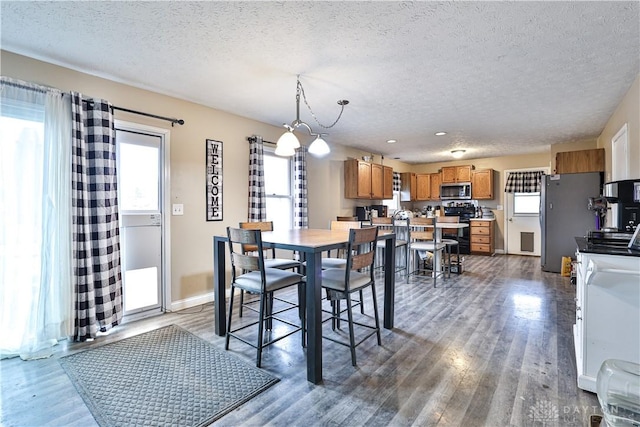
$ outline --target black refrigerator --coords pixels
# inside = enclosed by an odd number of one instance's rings
[[[596,229],[596,217],[595,212],[589,209],[589,198],[601,195],[603,178],[600,172],[584,173],[553,175],[547,175],[543,177],[540,205],[541,239],[541,267],[543,271],[560,273],[562,264],[562,257],[566,256],[574,258],[576,251],[575,237],[586,236],[588,232]]]

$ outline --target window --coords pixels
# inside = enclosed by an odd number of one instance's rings
[[[533,214],[538,215],[540,211],[540,192],[535,192],[533,193],[514,193],[514,207],[513,211],[514,215],[529,215]]]
[[[285,157],[277,156],[272,152],[264,150],[264,169],[266,201],[267,221],[273,221],[274,229],[287,230],[293,228],[292,213],[293,202],[292,201],[292,175],[291,168],[292,161],[290,157]]]

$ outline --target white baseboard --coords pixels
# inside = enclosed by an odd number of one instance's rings
[[[495,249],[495,253],[498,254],[505,254],[505,253],[504,249]]]
[[[214,294],[215,293],[211,292],[206,294],[177,301],[171,302],[170,307],[170,311],[177,311],[209,303],[214,301]]]

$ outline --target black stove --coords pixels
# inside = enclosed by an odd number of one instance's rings
[[[444,206],[444,216],[458,216],[461,223],[470,223],[470,219],[475,217],[476,213],[475,205],[465,203],[458,206]],[[459,244],[460,254],[470,254],[470,226],[462,229],[461,237],[457,234],[443,233],[443,238],[458,240]]]

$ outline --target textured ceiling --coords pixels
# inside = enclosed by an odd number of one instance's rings
[[[548,151],[549,145],[597,137],[640,71],[640,2],[178,2],[14,2],[1,0],[1,48],[3,49],[276,125],[295,119],[296,75],[300,74],[309,103],[320,122],[329,126],[339,114],[338,98],[351,101],[337,125],[328,131],[328,143],[336,142],[411,163],[420,163],[450,160],[451,149],[463,148],[468,159]],[[316,130],[320,129],[303,103],[300,116]],[[149,111],[158,115],[180,116],[178,111]],[[449,132],[445,137],[433,136],[440,129]],[[399,141],[391,146],[384,141],[393,138]]]

